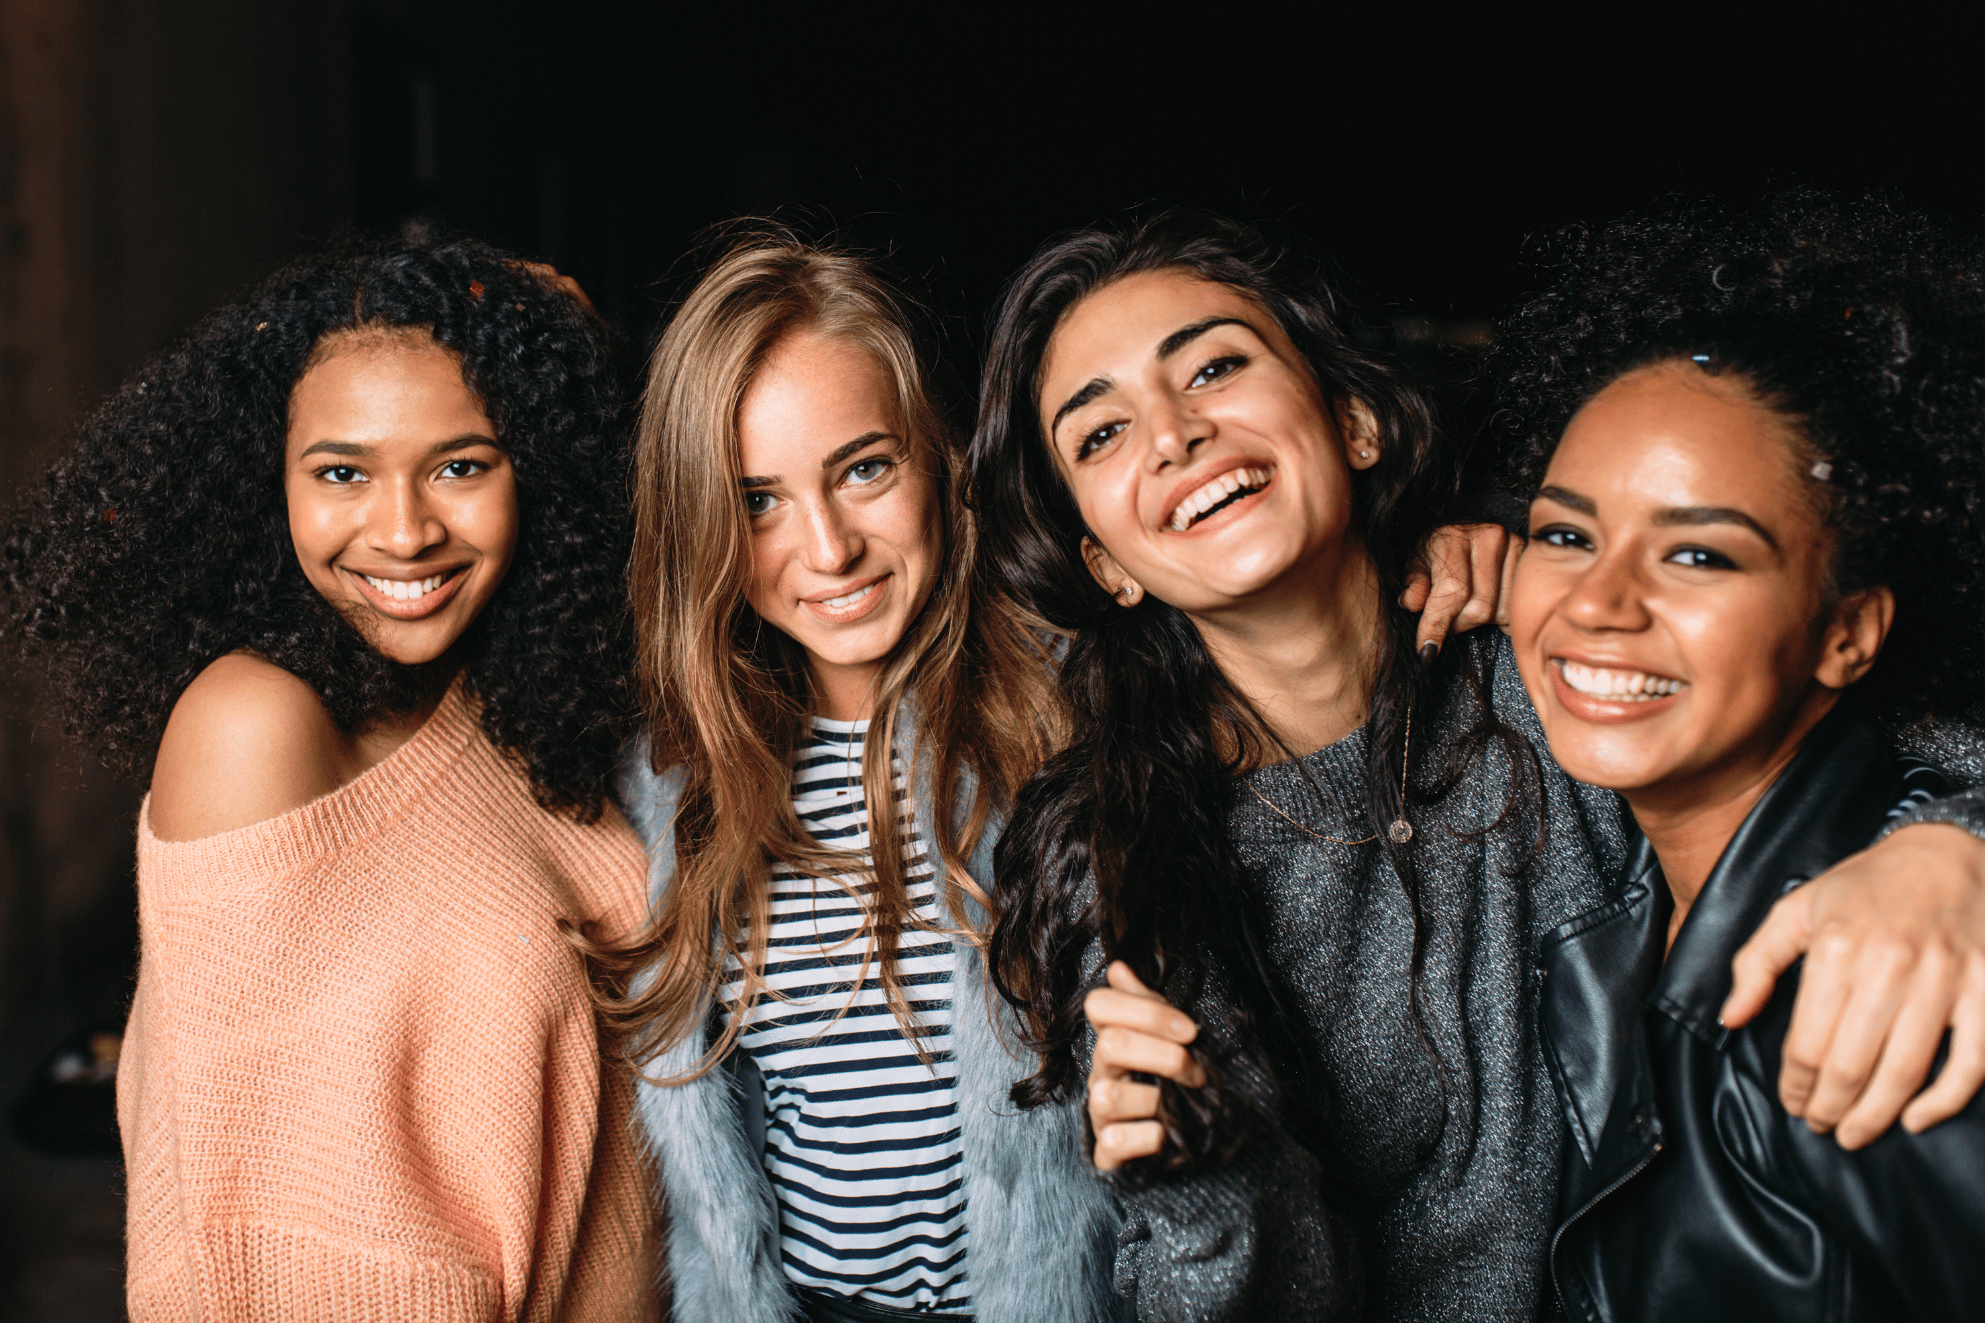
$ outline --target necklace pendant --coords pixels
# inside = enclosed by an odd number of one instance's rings
[[[1414,830],[1412,826],[1402,815],[1390,824],[1387,831],[1388,838],[1395,844],[1405,844],[1413,838]]]

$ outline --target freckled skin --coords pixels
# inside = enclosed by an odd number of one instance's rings
[[[775,478],[740,493],[751,518],[751,576],[746,596],[755,613],[806,649],[819,715],[847,721],[867,716],[874,681],[931,593],[942,552],[935,485],[896,414],[889,376],[865,349],[848,342],[801,331],[773,346],[741,401],[737,420],[740,472],[748,478]],[[839,609],[826,603],[870,585],[870,595]],[[848,445],[872,434],[875,439],[851,451]]]

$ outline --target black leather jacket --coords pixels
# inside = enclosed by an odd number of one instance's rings
[[[1874,1320],[1985,1317],[1985,1105],[1976,1097],[1961,1115],[1918,1136],[1897,1128],[1855,1153],[1786,1114],[1777,1100],[1780,1053],[1797,985],[1796,971],[1782,979],[1766,1011],[1742,1030],[1725,1032],[1715,1018],[1731,984],[1730,960],[1782,893],[1873,841],[1892,809],[1918,792],[1949,793],[1941,773],[1891,756],[1874,721],[1845,702],[1815,728],[1792,763],[1754,808],[1721,856],[1664,963],[1663,946],[1673,904],[1658,864],[1643,838],[1628,866],[1631,884],[1620,898],[1554,929],[1540,948],[1540,1031],[1569,1130],[1551,1265],[1563,1310],[1578,1320],[1746,1320]]]

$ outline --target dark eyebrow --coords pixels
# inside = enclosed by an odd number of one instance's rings
[[[1086,405],[1113,388],[1114,382],[1106,377],[1097,377],[1087,383],[1068,398],[1053,416],[1049,431],[1050,440],[1058,429],[1060,422],[1071,412]]]
[[[324,440],[315,443],[305,449],[298,458],[307,458],[316,454],[326,454],[350,457],[363,457],[377,453],[377,448],[369,444],[342,441]],[[434,443],[427,449],[426,458],[451,451],[480,445],[493,446],[497,444],[493,438],[482,435],[466,435]]]
[[[1596,516],[1596,505],[1591,499],[1564,488],[1553,486],[1543,486],[1538,493],[1538,499],[1547,499],[1583,514]]]
[[[1725,507],[1672,507],[1655,513],[1652,522],[1659,526],[1696,526],[1722,524],[1731,524],[1749,528],[1774,549],[1778,551],[1778,543],[1766,528],[1751,516],[1737,509]]]
[[[829,469],[853,455],[879,442],[886,441],[900,443],[902,438],[893,433],[882,431],[869,431],[838,447],[822,460],[821,466],[823,470]],[[747,489],[777,485],[783,479],[778,475],[764,476],[746,476],[740,478],[740,486]]]
[[[1155,355],[1161,362],[1170,357],[1206,331],[1222,325],[1238,325],[1250,330],[1255,329],[1242,319],[1231,317],[1212,317],[1174,331],[1159,344]]]
[[[1698,506],[1694,507],[1670,507],[1657,512],[1651,520],[1655,525],[1668,527],[1731,524],[1749,528],[1775,550],[1780,549],[1776,540],[1766,528],[1751,516],[1735,508]],[[1596,503],[1589,498],[1561,487],[1545,486],[1539,490],[1538,496],[1589,516],[1597,515]]]

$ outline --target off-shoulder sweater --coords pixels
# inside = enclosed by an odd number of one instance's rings
[[[128,1304],[132,1320],[306,1321],[633,1320],[657,1315],[653,1183],[633,1138],[630,1081],[603,1065],[583,961],[561,936],[557,920],[598,921],[611,937],[637,923],[644,900],[645,855],[617,811],[585,826],[539,808],[524,776],[490,745],[459,683],[406,745],[347,785],[301,808],[252,826],[184,843],[154,837],[145,804],[137,823],[141,966],[120,1069],[118,1103],[128,1175]]]

